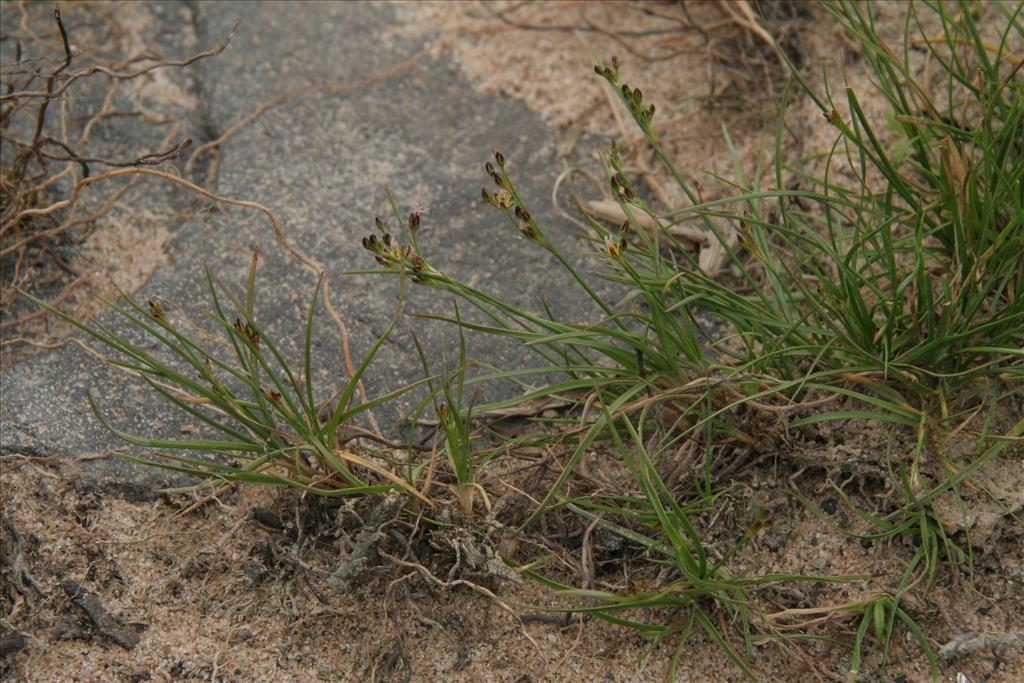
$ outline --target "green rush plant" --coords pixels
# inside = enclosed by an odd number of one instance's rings
[[[723,575],[729,556],[707,565],[699,535],[636,454],[645,445],[621,439],[660,423],[669,440],[745,437],[736,416],[745,404],[794,409],[788,427],[843,421],[886,425],[913,435],[914,449],[890,457],[903,502],[890,512],[863,516],[877,531],[876,538],[911,534],[918,546],[894,595],[932,584],[941,558],[954,565],[969,561],[971,548],[951,539],[933,502],[950,490],[962,508],[961,487],[980,467],[1020,441],[1024,421],[993,432],[994,409],[1024,387],[1024,97],[1021,58],[1009,47],[1022,38],[1021,3],[907,3],[902,45],[890,47],[877,33],[871,4],[832,2],[823,6],[864,53],[886,108],[880,120],[867,112],[853,87],[836,94],[831,73],[823,72],[823,93],[795,68],[779,110],[773,166],[768,174],[736,165],[733,195],[703,203],[662,147],[653,125],[656,110],[639,89],[621,82],[617,60],[594,67],[616,93],[691,205],[659,214],[627,177],[615,147],[605,158],[609,186],[627,221],[613,230],[583,212],[590,238],[609,267],[597,273],[629,291],[621,302],[604,300],[537,224],[511,179],[500,152],[484,168],[498,190],[483,190],[483,200],[501,213],[522,237],[555,256],[604,315],[597,324],[575,325],[526,312],[439,272],[417,245],[418,215],[409,219],[409,246],[401,246],[384,229],[363,241],[385,271],[458,296],[482,314],[488,323],[442,318],[465,329],[520,339],[544,360],[540,367],[485,376],[478,381],[560,373],[562,380],[532,384],[511,404],[546,395],[568,397],[601,410],[579,433],[568,464],[523,527],[554,506],[567,506],[586,517],[598,506],[622,534],[645,525],[650,547],[673,550],[681,583],[718,582],[708,604],[739,606],[737,583]],[[609,440],[628,467],[646,513],[603,499],[567,499],[562,492],[580,458],[597,442]],[[812,99],[835,134],[833,147],[819,156],[793,161],[783,151],[790,100],[799,92]],[[733,274],[731,281],[708,275],[670,229],[694,222],[721,245]],[[935,669],[935,661],[910,616],[895,599],[871,605],[865,623],[890,633],[898,621],[912,631]],[[949,460],[942,444],[954,432],[975,438],[977,451],[964,462]],[[598,602],[586,609],[605,614],[635,602],[620,596],[585,594]],[[724,324],[727,332],[718,340],[706,337],[693,316],[697,309]],[[712,502],[709,447],[695,501]],[[914,69],[914,56],[920,50],[937,69]],[[751,641],[740,611],[734,611],[747,645]],[[752,676],[737,650],[727,645],[731,657]],[[648,632],[661,626],[629,624]],[[859,663],[863,633],[854,646]],[[688,625],[703,623],[696,610]]]
[[[934,652],[924,632],[911,616],[900,606],[898,596],[880,595],[866,601],[848,606],[842,611],[855,613],[860,612],[862,616],[854,639],[850,666],[846,679],[847,683],[854,683],[860,679],[864,641],[870,633],[886,655],[893,636],[893,631],[897,621],[904,625],[925,654],[933,673],[937,671],[938,663]]]
[[[735,576],[725,565],[770,522],[763,514],[755,517],[741,536],[720,557],[711,557],[691,516],[714,507],[716,494],[699,493],[692,502],[682,505],[663,480],[645,443],[643,426],[652,422],[645,413],[652,409],[649,405],[634,419],[615,420],[605,411],[612,443],[625,462],[641,495],[630,496],[614,495],[561,500],[560,504],[643,547],[654,562],[666,568],[669,579],[659,586],[632,588],[624,593],[567,587],[531,571],[530,575],[561,591],[565,596],[589,602],[565,609],[592,614],[609,622],[628,627],[653,637],[648,653],[662,641],[675,636],[676,642],[669,668],[669,679],[673,681],[678,663],[694,630],[699,628],[726,653],[748,678],[757,678],[752,664],[754,643],[766,637],[754,628],[750,592],[773,584],[803,581],[844,581],[849,577],[814,577],[791,574],[766,574],[755,577]],[[737,647],[720,625],[727,623],[736,628],[743,642]],[[664,613],[665,620],[638,619],[634,616],[639,611]],[[605,515],[616,521],[604,521]]]
[[[486,501],[487,494],[483,487],[476,481],[478,472],[478,457],[485,461],[490,458],[477,453],[471,428],[472,416],[472,405],[465,407],[465,374],[467,367],[465,334],[459,326],[459,365],[452,373],[443,369],[439,376],[440,387],[430,387],[430,394],[424,404],[432,403],[444,441],[443,450],[455,481],[452,489],[466,518],[472,518],[476,493],[480,492]],[[431,377],[429,362],[417,336],[413,332],[413,340],[426,376]],[[457,302],[455,308],[455,320],[461,322]]]
[[[161,350],[151,353],[151,343],[137,343],[100,322],[87,325],[33,297],[27,296],[119,355],[108,362],[135,374],[177,409],[220,435],[217,439],[155,439],[124,433],[104,418],[96,399],[90,394],[87,399],[96,418],[115,435],[132,444],[157,450],[155,459],[126,455],[129,460],[199,477],[206,480],[195,489],[231,482],[288,487],[326,496],[363,495],[398,489],[415,496],[423,497],[404,480],[378,464],[344,448],[344,430],[356,428],[352,419],[416,386],[411,385],[365,402],[356,402],[356,387],[378,349],[393,329],[400,315],[401,295],[395,317],[336,396],[335,408],[323,411],[316,401],[311,374],[311,338],[320,282],[316,285],[305,322],[302,374],[298,376],[256,318],[255,303],[257,253],[253,254],[244,301],[240,301],[207,270],[207,283],[212,309],[207,315],[223,336],[220,344],[200,343],[196,330],[179,328],[160,302],[150,299],[145,306],[126,296],[123,304],[108,302],[110,308]],[[205,458],[190,453],[214,455]]]

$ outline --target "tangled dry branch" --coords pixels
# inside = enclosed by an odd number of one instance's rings
[[[70,69],[76,60],[101,61],[84,48],[74,47],[59,9],[53,11],[54,32],[59,36],[62,53],[60,64],[50,71],[40,66],[46,59],[25,57],[20,41],[15,48],[15,60],[0,67],[3,91],[0,95],[0,124],[4,161],[0,177],[0,257],[3,261],[3,276],[0,282],[0,307],[12,316],[0,323],[3,330],[46,315],[39,312],[17,315],[8,309],[21,289],[43,292],[57,287],[56,304],[65,299],[84,281],[83,274],[62,255],[62,247],[76,242],[82,230],[109,213],[140,179],[137,175],[126,183],[103,183],[106,193],[88,207],[79,204],[79,190],[93,182],[110,180],[122,174],[94,174],[91,166],[99,165],[129,170],[162,165],[175,159],[191,145],[191,140],[179,138],[181,123],[177,118],[160,116],[144,109],[130,112],[114,110],[115,98],[124,83],[163,68],[186,67],[202,59],[220,54],[232,40],[237,24],[216,47],[179,59],[161,59],[148,48],[109,64],[91,63],[77,69]],[[90,150],[91,134],[102,121],[125,115],[140,116],[149,124],[171,126],[157,150],[144,152],[128,160],[107,158]],[[71,115],[73,94],[84,87],[97,88],[90,76],[107,76],[106,93],[98,110],[89,113],[77,129]],[[47,38],[38,36],[30,27],[30,8],[20,5],[23,36],[36,43],[45,44]],[[49,277],[39,275],[55,264],[60,271]],[[67,189],[71,189],[68,199],[53,201]]]

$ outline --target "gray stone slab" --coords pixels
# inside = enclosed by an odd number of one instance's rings
[[[222,150],[216,191],[224,196],[260,201],[278,214],[290,239],[330,268],[333,301],[348,324],[354,356],[365,352],[386,326],[395,306],[397,279],[341,273],[375,266],[359,239],[372,231],[374,215],[389,215],[384,187],[389,186],[403,211],[425,205],[420,245],[437,267],[521,306],[540,312],[543,296],[565,320],[593,317],[593,307],[548,253],[521,238],[503,218],[480,201],[480,187],[491,184],[481,168],[494,149],[504,152],[518,188],[551,238],[571,253],[584,249],[581,239],[550,210],[550,190],[556,175],[554,132],[520,102],[475,92],[449,61],[424,58],[408,71],[349,94],[308,94],[271,110],[229,140]],[[239,18],[245,19],[232,44],[221,56],[195,64],[192,75],[203,105],[190,133],[199,142],[216,136],[274,94],[300,85],[352,83],[408,58],[424,47],[393,32],[397,18],[389,5],[354,3],[200,3],[192,6],[200,45],[216,45]],[[95,422],[85,403],[86,390],[103,397],[114,423],[126,430],[155,436],[176,434],[185,421],[149,390],[70,345],[29,360],[3,371],[2,449],[74,456],[124,446]],[[171,266],[158,269],[138,297],[159,296],[199,317],[206,308],[204,265],[241,293],[252,247],[260,250],[257,317],[294,359],[300,358],[304,310],[314,287],[314,277],[276,244],[270,226],[257,211],[214,204],[176,230]],[[455,360],[452,329],[406,317],[365,378],[371,396],[417,380],[422,373],[408,332],[413,326],[439,367],[442,356]],[[321,310],[314,349],[320,395],[328,394],[341,380],[340,346]],[[506,368],[536,363],[535,357],[512,344],[472,338],[470,355]],[[450,314],[452,298],[425,287],[410,287],[405,310]],[[100,476],[150,485],[154,473],[112,459],[96,464]],[[412,404],[412,397],[377,412],[381,423],[394,431],[397,418]],[[195,198],[182,191],[174,196],[183,206]]]

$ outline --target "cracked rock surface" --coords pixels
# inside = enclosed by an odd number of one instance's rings
[[[224,53],[163,74],[144,96],[179,113],[195,147],[221,135],[271,97],[298,87],[317,86],[272,108],[234,134],[220,148],[215,182],[209,189],[225,197],[262,202],[280,218],[285,234],[302,250],[328,267],[333,303],[347,324],[355,363],[385,328],[395,309],[398,282],[396,278],[341,273],[375,267],[360,238],[373,230],[374,215],[389,216],[385,187],[389,187],[402,211],[426,207],[419,241],[436,267],[522,307],[541,312],[543,298],[563,320],[594,316],[583,295],[547,252],[524,240],[480,199],[480,186],[491,184],[481,168],[493,150],[503,151],[518,189],[540,223],[570,256],[581,252],[585,243],[552,211],[549,194],[557,173],[554,131],[521,103],[502,96],[477,93],[447,58],[424,55],[391,75],[354,89],[350,87],[419,55],[430,35],[412,39],[396,29],[395,9],[385,4],[202,2],[138,6],[124,11],[142,13],[135,28],[147,36],[168,29],[158,46],[165,55],[186,55],[215,46],[243,20]],[[253,248],[262,255],[257,284],[257,318],[292,360],[301,360],[303,314],[315,286],[315,276],[275,242],[273,228],[258,211],[214,203],[163,182],[149,179],[133,200],[169,209],[148,229],[168,231],[164,257],[135,296],[141,302],[153,296],[199,320],[207,309],[205,266],[241,294]],[[0,450],[75,457],[125,446],[101,427],[89,412],[86,393],[97,397],[111,423],[128,432],[160,438],[177,437],[188,424],[145,385],[105,365],[73,344],[10,365],[2,373]],[[420,379],[422,372],[409,334],[412,326],[438,367],[443,356],[455,363],[453,329],[406,316],[365,377],[370,397]],[[327,396],[345,379],[336,327],[321,310],[316,319],[314,381]],[[111,458],[85,463],[88,475],[140,494],[166,475]],[[504,367],[532,365],[536,360],[513,344],[472,344],[471,356]],[[102,142],[129,159],[140,147],[145,121],[121,120]],[[451,315],[452,300],[426,288],[409,286],[406,294],[405,311]],[[398,435],[398,419],[413,403],[412,397],[376,412],[381,426]],[[204,154],[187,177],[201,185],[211,158]],[[124,322],[106,312],[95,319],[131,335]]]

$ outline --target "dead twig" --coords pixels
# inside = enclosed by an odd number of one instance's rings
[[[62,582],[61,586],[71,599],[73,603],[84,611],[96,628],[98,632],[127,650],[132,650],[138,643],[139,637],[131,628],[127,626],[117,617],[108,613],[95,595],[73,580],[68,579]]]
[[[5,657],[26,647],[27,641],[24,635],[17,631],[13,631],[0,637],[0,658]]]
[[[753,9],[747,0],[734,0],[730,1],[720,0],[719,4],[725,12],[729,15],[730,21],[750,32],[772,49],[784,69],[788,69],[788,61],[782,52],[777,42],[757,20]]]
[[[39,139],[45,124],[46,113],[50,99],[46,98],[40,105],[36,118],[36,127],[32,138],[33,142],[30,148],[19,153],[12,164],[14,178],[18,178],[23,174],[25,165],[32,154],[37,148]],[[62,21],[59,8],[55,8],[53,13],[61,36],[65,57],[64,61],[47,79],[46,87],[48,93],[52,92],[56,77],[71,64],[72,56],[67,33]],[[15,97],[16,93],[8,96]]]
[[[241,22],[239,21],[229,32],[225,39],[215,47],[182,60],[162,60],[133,72],[118,72],[102,66],[96,65],[68,74],[63,84],[55,91],[16,91],[9,94],[0,95],[0,101],[5,101],[29,98],[41,98],[52,99],[61,96],[74,81],[93,74],[100,73],[117,80],[131,80],[157,69],[165,67],[185,67],[202,59],[218,55],[226,48],[234,36]]]
[[[958,634],[939,649],[939,657],[944,660],[949,660],[963,657],[982,650],[990,650],[994,652],[1020,646],[1022,642],[1021,635],[1013,633],[990,633],[967,632]]]
[[[61,213],[30,213],[35,209],[46,207],[51,201],[47,194],[56,183],[70,179],[71,186],[78,185],[78,173],[88,179],[91,163],[116,167],[156,166],[181,154],[189,145],[189,141],[175,142],[180,125],[177,120],[140,113],[151,123],[173,123],[172,130],[157,151],[126,160],[100,158],[83,151],[95,126],[109,114],[119,82],[140,76],[163,66],[184,66],[222,51],[233,35],[234,29],[217,48],[180,60],[162,60],[148,48],[128,59],[115,61],[93,58],[99,65],[71,70],[72,63],[82,49],[72,49],[71,26],[66,26],[60,10],[53,11],[54,33],[41,36],[31,31],[26,4],[20,4],[21,26],[25,35],[38,42],[50,42],[52,34],[58,34],[63,53],[60,59],[22,61],[20,45],[16,48],[16,64],[4,66],[3,106],[0,118],[5,146],[10,145],[14,152],[11,164],[5,163],[2,179],[3,211],[0,217],[0,256],[16,255],[10,278],[6,262],[4,280],[0,285],[0,305],[7,307],[14,299],[18,288],[28,289],[49,286],[31,275],[39,271],[22,267],[38,256],[44,257],[78,279],[67,284],[54,301],[59,304],[76,288],[87,281],[53,249],[51,240],[78,226],[97,220],[109,212],[140,178],[133,178],[126,186],[117,188],[99,211],[87,216],[80,216],[76,198],[56,211],[69,210]],[[93,73],[104,73],[112,78],[101,109],[85,118],[85,126],[77,141],[68,140],[69,84]],[[31,137],[20,141],[8,127],[12,118],[20,112],[31,116]],[[37,311],[3,322],[0,329],[8,329],[46,315],[45,311]],[[50,102],[58,101],[60,121],[53,125]],[[23,82],[17,85],[7,79],[10,73],[26,73]],[[144,60],[154,61],[144,68],[126,72],[125,68]],[[53,63],[52,71],[32,66],[29,62]],[[28,88],[37,80],[44,81],[45,89],[34,91]],[[49,166],[50,161],[65,162],[54,173]],[[55,126],[59,133],[46,133]]]
[[[40,147],[49,144],[59,146],[67,152],[68,156],[60,156],[42,153],[47,158],[58,161],[71,161],[76,162],[83,166],[83,177],[89,177],[89,170],[88,163],[96,163],[113,167],[155,166],[174,159],[184,151],[192,144],[192,140],[187,138],[181,142],[166,150],[147,154],[132,160],[124,161],[118,161],[94,157],[82,157],[78,155],[62,142],[47,137],[40,140]]]

